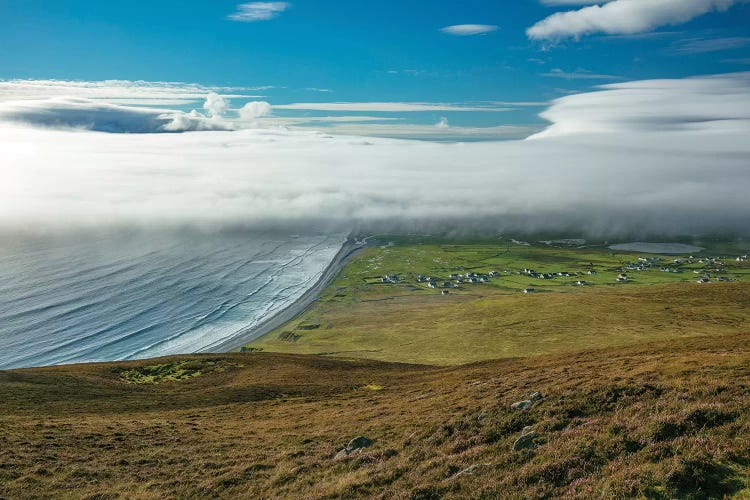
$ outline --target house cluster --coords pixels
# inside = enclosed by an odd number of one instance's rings
[[[661,259],[657,257],[639,257],[637,262],[629,262],[624,265],[624,268],[628,271],[645,271],[650,270],[657,266],[661,264]]]
[[[441,288],[445,289],[456,288],[463,284],[471,284],[486,283],[490,282],[491,278],[500,276],[500,273],[496,271],[489,272],[491,273],[483,274],[470,272],[465,274],[458,274],[454,273],[450,274],[448,279],[454,281],[449,281],[436,277],[429,277],[422,275],[417,275],[417,281],[421,283],[427,283],[428,288]]]
[[[702,284],[708,284],[712,282],[710,276],[708,275],[703,275],[697,282],[697,283]],[[727,282],[731,281],[730,277],[722,276],[720,277],[716,277],[716,281],[721,282]]]
[[[400,278],[397,275],[393,274],[389,274],[381,278],[381,283],[388,284],[394,284],[400,282]]]
[[[663,263],[661,259],[657,257],[640,257],[637,262],[628,262],[622,267],[626,271],[646,271],[656,269],[661,272],[672,273],[683,273],[682,266],[686,264],[690,265],[695,264],[702,264],[704,268],[692,271],[696,274],[708,276],[707,273],[712,272],[718,274],[722,274],[726,272],[725,265],[720,257],[711,257],[697,258],[691,255],[690,258],[676,258],[671,262]]]
[[[554,279],[558,277],[571,277],[572,273],[565,272],[539,273],[532,269],[525,268],[520,271],[516,274],[524,274],[532,278],[541,279]]]
[[[748,261],[748,255],[743,255],[741,256],[736,258],[736,261],[739,262],[744,262]]]

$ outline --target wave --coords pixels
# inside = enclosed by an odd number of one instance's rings
[[[72,363],[134,359],[198,351],[253,327],[293,302],[312,286],[341,247],[345,235],[285,235],[273,233],[242,232],[203,234],[173,232],[164,234],[92,235],[63,238],[58,237],[0,240],[0,369]]]

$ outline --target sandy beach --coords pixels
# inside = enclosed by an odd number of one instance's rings
[[[339,272],[348,261],[362,249],[368,245],[363,241],[358,241],[349,237],[313,286],[308,289],[296,300],[280,311],[257,324],[229,338],[200,351],[217,353],[233,351],[296,318],[315,302],[320,294]]]

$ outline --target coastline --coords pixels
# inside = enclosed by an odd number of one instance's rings
[[[361,241],[349,237],[343,244],[341,248],[321,274],[317,281],[293,302],[274,314],[255,325],[246,329],[233,337],[219,342],[198,352],[203,353],[222,353],[234,351],[272,331],[286,323],[293,320],[305,312],[318,298],[322,292],[330,283],[352,257],[367,246],[366,239]]]

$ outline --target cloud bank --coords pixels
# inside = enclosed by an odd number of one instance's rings
[[[435,111],[476,112],[499,112],[511,110],[507,107],[485,106],[468,106],[453,104],[419,103],[389,102],[320,102],[318,103],[296,103],[273,106],[277,109],[290,110],[340,111],[390,112],[412,112]]]
[[[651,80],[607,85],[600,87],[603,91],[567,96],[559,99],[540,116],[553,123],[547,129],[531,138],[555,137],[575,135],[614,135],[641,134],[684,133],[687,138],[697,134],[706,134],[705,140],[718,140],[715,136],[719,133],[730,135],[750,132],[750,73],[680,79]]]
[[[207,114],[203,114],[195,110],[188,113],[182,111],[153,108],[126,106],[88,99],[71,97],[62,97],[38,100],[30,99],[15,101],[0,102],[0,122],[57,129],[75,129],[113,133],[133,133],[138,134],[200,131],[237,130],[253,126],[253,120],[270,114],[271,106],[265,102],[250,102],[236,112],[237,117],[227,117],[228,103],[224,98],[212,92],[207,97],[203,106]]]
[[[750,73],[678,80],[655,80],[608,85],[599,91],[558,99],[543,115],[552,123],[546,131],[524,141],[447,144],[332,135],[276,129],[254,129],[173,134],[112,134],[19,127],[0,116],[0,227],[10,230],[67,230],[87,227],[196,225],[202,227],[248,226],[399,229],[462,228],[575,231],[602,236],[633,234],[683,234],[727,230],[750,231],[749,193]],[[56,117],[79,113],[58,110]],[[159,119],[145,114],[143,121]]]
[[[662,26],[681,24],[687,22],[696,17],[715,11],[725,11],[734,5],[748,1],[746,0],[615,0],[602,5],[593,5],[573,11],[555,13],[532,26],[527,31],[528,38],[536,40],[556,40],[566,38],[576,38],[594,33],[617,34],[631,34],[647,32]]]
[[[158,109],[130,107],[87,99],[59,97],[45,100],[34,100],[12,101],[0,103],[0,123],[4,122],[48,128],[75,129],[114,133],[147,133],[228,130],[232,129],[228,124],[218,120],[213,120],[197,112],[188,113]]]
[[[173,132],[203,130],[235,130],[252,127],[324,128],[330,133],[449,141],[464,140],[497,140],[522,138],[539,130],[539,124],[529,127],[513,126],[453,127],[436,131],[427,126],[428,120],[417,115],[414,119],[386,117],[385,113],[479,112],[499,113],[531,105],[542,105],[546,103],[509,102],[461,104],[418,102],[329,102],[280,104],[273,107],[266,101],[248,100],[260,97],[250,92],[265,91],[272,87],[222,87],[173,82],[152,82],[116,80],[95,82],[48,80],[0,80],[0,109],[6,107],[5,120],[59,128],[65,127],[115,132]],[[55,98],[78,99],[81,106],[75,120],[62,116],[44,121],[8,108],[10,101],[36,101],[32,106],[41,109],[60,107]],[[111,116],[93,112],[86,118],[87,110],[96,108],[95,103],[122,107],[108,110],[117,116],[113,127]],[[145,108],[153,118],[150,124],[140,123],[138,119],[125,120],[124,115],[143,116]],[[308,111],[330,111],[341,116],[319,116]],[[395,119],[405,122],[385,127],[386,123]],[[273,117],[273,108],[284,112]],[[198,110],[186,113],[190,108]],[[367,116],[368,112],[379,116]],[[127,127],[129,121],[135,127]],[[326,89],[311,89],[320,92]]]

